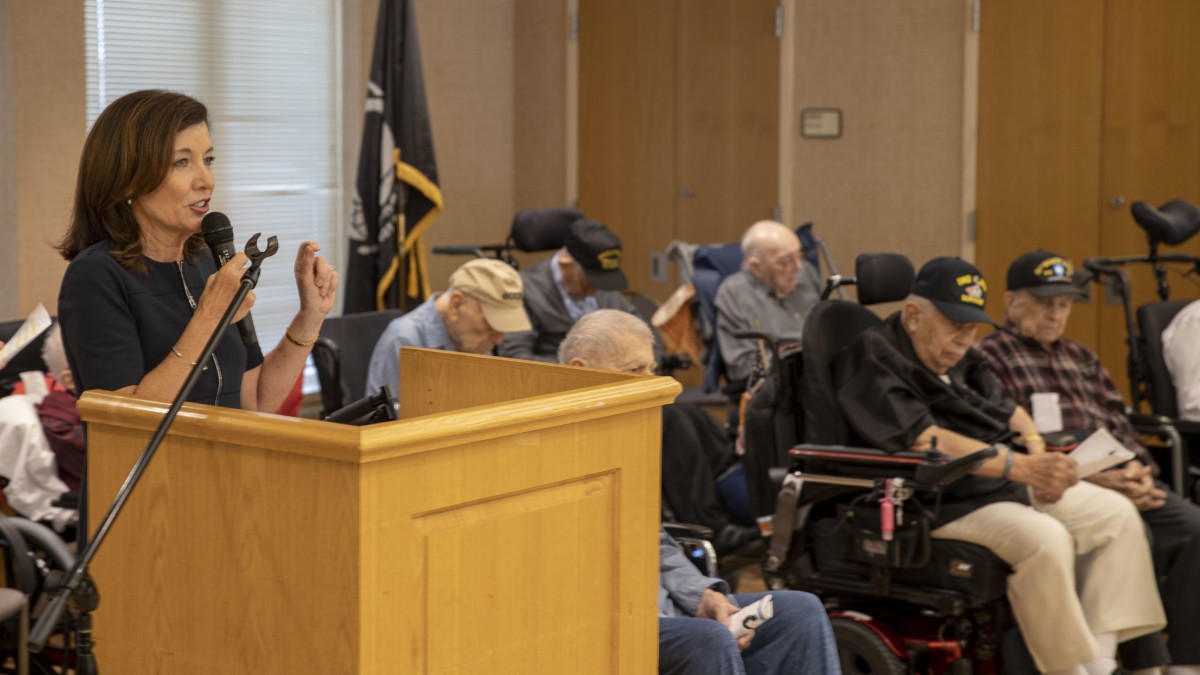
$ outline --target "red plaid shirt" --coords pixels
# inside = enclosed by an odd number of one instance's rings
[[[1137,453],[1141,461],[1158,472],[1157,466],[1130,423],[1126,413],[1125,403],[1106,370],[1094,352],[1079,342],[1064,338],[1057,340],[1048,351],[1035,340],[1021,336],[1017,327],[1006,320],[1002,328],[983,338],[974,347],[984,356],[1005,388],[1018,403],[1029,411],[1032,393],[1058,392],[1064,429],[1090,431],[1104,427],[1126,446]]]

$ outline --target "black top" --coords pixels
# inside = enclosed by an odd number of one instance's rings
[[[176,358],[171,351],[194,313],[193,301],[198,304],[208,277],[217,269],[210,256],[199,256],[195,262],[157,262],[145,258],[148,276],[143,278],[121,267],[110,254],[114,244],[109,239],[84,249],[68,266],[62,283],[58,307],[65,350],[79,392],[91,389],[115,390],[135,384],[167,358]],[[189,401],[239,408],[243,373],[262,364],[263,356],[259,346],[244,347],[235,326],[229,326],[188,399]]]
[[[923,430],[935,425],[986,443],[1004,442],[1014,437],[1007,424],[1017,405],[1006,394],[981,356],[972,350],[947,373],[950,381],[946,382],[920,363],[897,312],[881,324],[866,331],[835,358],[833,367],[839,405],[850,428],[850,444],[896,452],[909,449]],[[935,523],[944,524],[984,504],[1005,501],[1028,503],[1027,489],[1008,480],[970,475],[949,485],[943,493],[943,507]]]

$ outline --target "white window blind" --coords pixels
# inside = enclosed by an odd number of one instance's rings
[[[85,0],[89,128],[104,107],[123,94],[142,89],[166,89],[191,95],[208,106],[215,156],[213,209],[225,213],[233,224],[239,248],[254,233],[279,237],[281,251],[264,263],[252,315],[265,352],[276,344],[299,306],[292,269],[297,248],[303,240],[315,240],[332,263],[342,259],[340,137],[340,33],[338,0]]]

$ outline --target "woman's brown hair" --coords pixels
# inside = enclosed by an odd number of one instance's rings
[[[68,231],[57,248],[66,260],[72,260],[87,247],[106,239],[112,239],[115,244],[111,254],[123,267],[144,276],[146,272],[139,229],[129,201],[154,191],[165,179],[172,163],[176,137],[179,132],[200,123],[208,124],[208,111],[202,103],[186,95],[160,90],[144,90],[127,94],[110,103],[99,116],[88,135],[81,154],[73,211]],[[184,250],[189,259],[205,248],[202,236],[198,233],[188,240]]]

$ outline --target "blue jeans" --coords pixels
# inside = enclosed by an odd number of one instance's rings
[[[773,592],[774,615],[757,630],[749,648],[739,654],[736,641],[727,627],[712,620],[688,617],[659,617],[659,673],[674,675],[710,674],[723,675],[798,673],[827,675],[840,673],[839,659],[830,624],[821,602],[812,594],[796,591]],[[734,604],[745,607],[767,593],[730,595]]]

